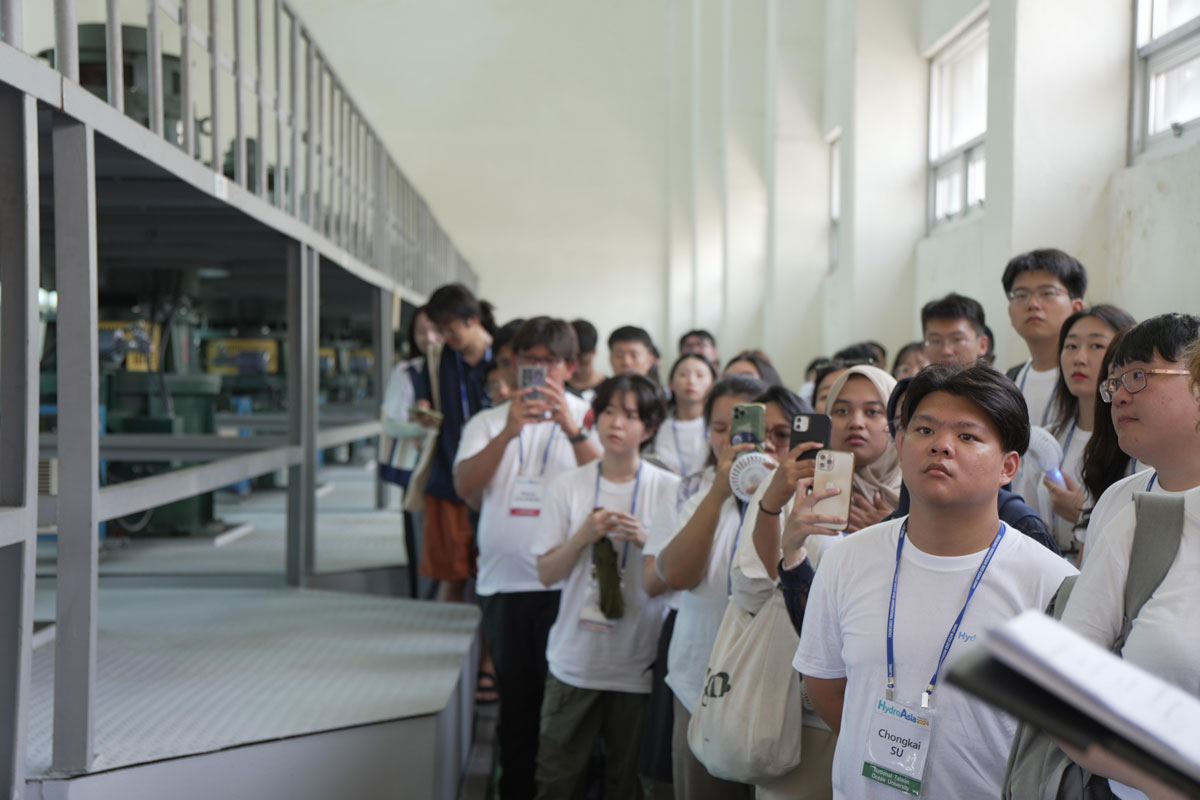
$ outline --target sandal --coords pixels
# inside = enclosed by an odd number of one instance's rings
[[[499,699],[498,687],[495,674],[491,672],[482,671],[478,674],[475,698],[476,705],[491,705],[496,703]]]

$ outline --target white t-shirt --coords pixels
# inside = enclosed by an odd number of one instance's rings
[[[1049,424],[1051,413],[1049,409],[1054,396],[1058,380],[1059,371],[1057,367],[1044,371],[1032,370],[1032,361],[1028,361],[1018,374],[1016,382],[1024,395],[1029,411],[1031,425],[1045,427]]]
[[[661,597],[649,598],[642,587],[643,550],[634,543],[614,542],[622,567],[623,616],[615,621],[611,631],[603,632],[581,627],[580,618],[586,605],[594,599],[591,574],[592,548],[585,549],[564,583],[557,619],[550,631],[547,652],[549,671],[562,682],[579,688],[649,694],[658,639],[666,608]],[[637,487],[635,515],[648,529],[656,508],[663,504],[673,504],[679,481],[678,477],[643,460],[640,481],[615,484],[601,478],[597,497],[598,461],[557,476],[549,485],[531,552],[538,557],[565,543],[594,508],[599,507],[628,512],[633,508],[635,483]]]
[[[659,427],[654,440],[653,449],[655,456],[665,465],[681,477],[685,477],[701,471],[705,468],[710,447],[703,417],[685,421],[677,420],[672,411]]]
[[[572,446],[560,428],[552,421],[526,425],[520,437],[509,442],[495,473],[483,490],[478,529],[478,571],[476,593],[486,597],[499,592],[541,591],[547,589],[538,579],[535,560],[529,550],[538,526],[538,515],[527,509],[514,509],[513,498],[519,479],[542,479],[542,492],[553,477],[578,466]],[[479,412],[469,420],[463,430],[454,464],[456,470],[460,462],[478,454],[505,428],[511,403],[507,402],[499,406]],[[568,394],[566,398],[571,417],[580,425],[590,408],[581,399]],[[597,440],[594,430],[590,435],[594,444]]]
[[[675,535],[680,525],[680,512],[687,500],[694,495],[707,493],[715,477],[715,469],[710,466],[699,472],[681,479],[674,504],[664,504],[655,509],[648,535],[646,546],[642,553],[644,557],[657,557],[663,546]],[[679,591],[668,590],[660,595],[669,609],[679,610]]]
[[[741,514],[735,497],[729,496],[721,507],[705,572],[696,586],[691,589],[678,592],[678,612],[668,654],[668,671],[666,683],[690,714],[701,694],[708,664],[729,599],[730,566],[735,544],[739,537]],[[712,484],[711,476],[702,491],[689,498],[681,509],[676,527],[660,542],[656,542],[656,554],[666,547],[692,518]]]
[[[834,798],[897,800],[894,790],[862,777],[873,707],[884,694],[887,674],[886,633],[890,592],[896,561],[896,548],[902,520],[891,520],[856,532],[825,552],[808,598],[803,632],[793,665],[801,674],[826,679],[847,678],[841,726],[833,764]],[[1020,532],[1008,528],[970,603],[932,699],[935,717],[921,797],[950,799],[998,797],[1016,721],[1011,717],[943,681],[948,665],[965,650],[964,644],[1029,608],[1044,609],[1064,578],[1076,572],[1068,563]],[[898,586],[894,636],[896,700],[917,704],[935,668],[945,640],[983,558],[983,552],[957,557],[938,557],[922,552],[906,539]]]
[[[1108,524],[1126,506],[1132,503],[1133,493],[1140,491],[1151,491],[1156,493],[1179,494],[1164,491],[1157,479],[1157,474],[1147,465],[1137,462],[1138,471],[1112,484],[1097,501],[1090,515],[1088,525],[1082,541],[1085,546],[1082,554],[1083,564],[1089,557],[1089,551]]]

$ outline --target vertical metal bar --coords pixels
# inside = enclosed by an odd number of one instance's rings
[[[275,151],[276,155],[274,188],[272,201],[275,206],[282,208],[284,203],[284,186],[286,175],[284,152],[284,121],[283,88],[284,63],[282,33],[283,14],[282,9],[282,0],[273,0],[274,30],[275,92]]]
[[[377,288],[372,291],[376,296],[372,308],[372,329],[375,357],[373,405],[382,409],[383,395],[392,371],[394,335],[392,327],[392,315],[393,293],[391,289]],[[380,479],[377,472],[375,482],[375,507],[381,510],[386,508],[389,494],[388,485]],[[387,438],[382,434],[376,439],[377,457],[381,460],[387,456],[383,449]]]
[[[240,186],[247,187],[246,151],[243,95],[244,63],[243,39],[241,26],[242,20],[242,11],[241,0],[232,0],[233,24],[234,92],[235,131],[234,152],[234,179]]]
[[[23,15],[22,0],[0,0],[0,27],[3,31],[3,40],[18,50],[23,49]]]
[[[106,0],[106,30],[107,50],[106,54],[107,76],[107,101],[118,110],[124,112],[124,79],[123,38],[120,11],[120,0]]]
[[[324,164],[327,145],[326,140],[324,118],[325,64],[318,56],[315,60],[315,99],[316,107],[313,116],[315,123],[311,136],[315,139],[315,188],[314,197],[315,209],[313,227],[323,234],[325,233],[326,205],[326,198],[324,182],[325,173]]]
[[[208,6],[209,36],[208,40],[210,60],[210,93],[211,103],[210,130],[212,146],[212,171],[223,174],[223,160],[221,132],[220,95],[220,78],[221,74],[219,38],[218,33],[219,19],[218,0],[209,0]]]
[[[181,56],[181,102],[183,133],[183,149],[191,158],[198,156],[195,126],[195,114],[192,98],[192,47],[193,41],[192,32],[190,0],[180,0]]]
[[[39,188],[37,113],[35,98],[7,88],[0,92],[0,218],[7,221],[6,235],[0,237],[0,321],[3,325],[0,356],[6,378],[0,385],[0,453],[0,504],[25,508],[19,525],[27,531],[25,543],[0,548],[0,797],[18,797],[24,789],[27,699],[29,694],[36,543],[37,468],[39,319],[38,303],[39,267]]]
[[[309,544],[315,527],[316,419],[316,373],[317,361],[315,325],[315,255],[307,245],[290,241],[287,245],[287,284],[288,322],[287,361],[289,442],[302,448],[302,462],[289,468],[287,514],[286,567],[288,585],[304,586],[313,566]]]
[[[338,206],[339,212],[337,239],[339,245],[348,251],[349,214],[347,186],[348,174],[348,156],[349,152],[347,140],[348,118],[348,102],[344,87],[339,93],[338,122],[339,129],[338,146],[338,168],[337,172],[339,200]]]
[[[300,70],[299,66],[300,28],[298,20],[295,16],[289,15],[291,22],[291,49],[289,62],[290,78],[289,82],[291,135],[290,140],[290,167],[291,173],[289,182],[290,212],[293,216],[300,217],[299,202],[298,166],[299,160],[299,129],[298,106]]]
[[[75,0],[55,0],[55,19],[56,27],[55,64],[58,71],[74,82],[79,83],[78,29],[76,18]]]
[[[264,77],[265,62],[263,24],[264,19],[263,8],[263,0],[255,0],[255,39],[256,61],[256,123],[257,137],[255,151],[256,158],[255,167],[257,195],[266,198],[267,171],[265,142],[267,138],[266,127],[265,98],[266,87]]]
[[[316,227],[318,218],[314,203],[316,195],[314,177],[316,169],[316,134],[315,125],[316,61],[315,48],[311,39],[306,34],[305,87],[305,131],[306,135],[305,160],[305,218],[311,227]]]
[[[147,21],[149,93],[150,97],[150,129],[159,136],[163,136],[164,124],[164,86],[162,66],[161,36],[159,21],[161,12],[157,0],[148,0]]]
[[[56,773],[85,772],[91,764],[96,653],[98,542],[98,452],[97,269],[94,137],[90,127],[65,117],[56,117],[53,129],[55,266],[58,295],[57,351],[58,375],[58,434],[60,438],[59,473],[60,496],[71,499],[58,509],[57,620],[54,695],[54,734],[52,767]]]

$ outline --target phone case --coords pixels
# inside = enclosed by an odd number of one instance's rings
[[[817,442],[822,444],[824,448],[828,448],[831,440],[832,422],[830,415],[817,413],[796,414],[793,421],[789,444],[789,449],[793,449],[802,442]],[[818,450],[809,450],[799,456],[798,460],[815,459]]]
[[[818,501],[813,508],[814,513],[848,518],[854,469],[854,457],[853,453],[824,449],[817,452],[813,488],[814,492],[824,491],[831,485],[839,487],[842,491],[837,495]],[[840,530],[844,527],[831,523],[816,523],[817,526],[833,530]]]
[[[745,403],[735,405],[732,410],[731,427],[731,444],[751,443],[761,452],[765,438],[765,405],[758,403]]]
[[[518,388],[523,389],[528,387],[545,385],[546,379],[546,367],[537,365],[518,365]]]

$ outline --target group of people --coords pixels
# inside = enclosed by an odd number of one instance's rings
[[[1200,316],[1171,312],[1140,321],[1113,304],[1086,305],[1087,271],[1069,254],[1048,248],[1014,256],[1000,278],[1012,323],[1029,354],[1005,373],[994,367],[993,337],[978,300],[952,293],[921,308],[922,339],[900,348],[890,366],[882,344],[863,341],[812,363],[798,392],[787,389],[766,353],[746,350],[721,363],[714,335],[699,329],[681,337],[678,358],[660,373],[662,355],[645,329],[626,325],[608,335],[611,378],[596,363],[598,332],[588,321],[539,316],[495,327],[490,307],[460,284],[440,287],[413,320],[409,361],[398,364],[385,397],[385,431],[424,446],[405,472],[408,525],[420,528],[420,573],[438,583],[439,600],[467,601],[470,580],[484,616],[479,700],[498,698],[498,795],[502,798],[886,798],[906,792],[939,798],[1000,797],[1016,721],[943,680],[947,663],[990,629],[1028,609],[1045,609],[1065,579],[1081,572],[1062,621],[1108,649],[1118,641],[1134,531],[1133,494],[1145,491],[1184,498],[1184,528],[1175,564],[1134,621],[1122,657],[1200,696],[1200,627],[1185,622],[1200,594]],[[781,592],[797,641],[790,676],[804,687],[801,758],[788,772],[757,786],[715,778],[688,742],[689,722],[705,698],[709,661],[730,604],[754,615]],[[840,490],[821,484],[810,451],[824,448],[854,454],[849,513],[836,517],[817,508]],[[1075,754],[1117,798],[1160,796],[1155,779]],[[748,501],[734,493],[729,473],[751,449],[766,453],[771,470]],[[793,419],[815,411],[830,416],[830,440],[791,445]],[[731,438],[736,406],[761,403],[765,425],[759,443]],[[1053,464],[1026,456],[1032,438],[1057,442]],[[895,719],[923,719],[920,737],[898,732]],[[901,739],[921,752],[915,763],[892,755]]]

